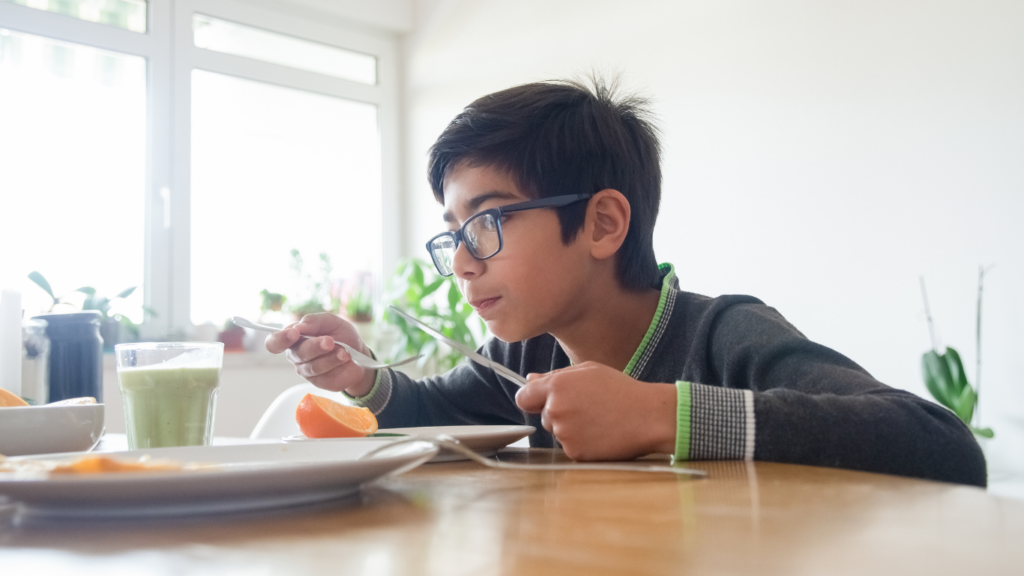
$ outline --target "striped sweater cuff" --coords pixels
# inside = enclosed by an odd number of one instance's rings
[[[391,369],[382,369],[377,371],[374,385],[371,390],[367,395],[360,397],[354,397],[343,391],[340,393],[353,405],[369,409],[375,415],[379,414],[387,405],[391,395],[392,390],[393,374]]]
[[[677,385],[677,430],[674,460],[753,460],[755,439],[755,422],[753,406],[753,393],[748,390],[730,389],[678,381]]]

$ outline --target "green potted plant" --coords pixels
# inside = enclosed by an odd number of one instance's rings
[[[112,313],[111,309],[117,300],[127,299],[136,290],[135,286],[124,289],[111,299],[99,295],[94,287],[84,286],[60,297],[56,297],[49,283],[43,275],[36,270],[27,275],[30,280],[46,292],[52,300],[48,312],[53,312],[56,307],[60,305],[75,306],[67,299],[74,293],[82,293],[85,297],[80,307],[82,311],[94,310],[99,312],[101,316],[100,334],[104,341],[104,351],[111,352],[116,344],[123,342],[137,341],[139,334],[138,325],[125,315],[117,313]],[[155,315],[153,311],[143,306],[143,312]]]
[[[373,321],[374,317],[373,292],[373,279],[371,274],[367,272],[362,272],[336,285],[337,290],[332,292],[332,296],[339,304],[344,303],[344,313],[347,318],[354,323],[369,323]]]
[[[389,303],[428,323],[448,337],[473,349],[478,347],[478,334],[481,339],[486,332],[486,326],[462,296],[453,276],[443,277],[437,274],[432,264],[418,259],[408,259],[401,262],[389,282],[388,297]],[[421,370],[429,363],[433,363],[435,371],[442,372],[451,369],[464,359],[462,355],[439,344],[434,338],[414,325],[408,323],[398,315],[385,310],[384,321],[396,327],[399,333],[395,343],[388,355],[389,360],[416,354],[422,355],[417,365]]]
[[[354,322],[371,322],[373,319],[373,311],[372,300],[369,291],[361,287],[348,297],[345,304],[345,315]]]
[[[324,251],[319,254],[320,267],[319,274],[315,275],[305,270],[305,262],[299,250],[292,248],[290,266],[294,274],[304,284],[301,298],[292,298],[293,303],[288,305],[288,310],[297,320],[305,315],[325,312],[330,310],[324,303],[334,308],[331,296],[331,289],[332,283],[330,278],[333,268],[329,257]]]
[[[261,300],[260,310],[262,315],[272,311],[277,312],[281,311],[288,298],[282,294],[270,292],[266,289],[264,289],[260,292]]]
[[[981,365],[981,319],[983,278],[987,270],[979,267],[979,283],[977,303],[976,340],[976,369],[975,386],[971,387],[959,354],[956,349],[946,346],[944,352],[940,352],[930,311],[923,277],[921,280],[921,286],[932,345],[932,349],[924,354],[921,359],[924,382],[929,392],[939,403],[953,411],[977,436],[987,439],[995,437],[992,428],[975,426],[978,412],[977,407],[980,395]]]

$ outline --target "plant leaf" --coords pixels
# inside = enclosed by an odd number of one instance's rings
[[[423,296],[427,296],[433,293],[441,286],[446,282],[446,278],[442,277],[428,284],[424,289],[422,293]]]
[[[461,293],[458,288],[457,284],[451,281],[447,296],[450,311],[454,311],[457,307],[458,302],[461,298]]]
[[[88,295],[96,295],[96,288],[89,286],[84,286],[76,289],[74,292],[79,292]]]
[[[52,290],[48,282],[42,274],[37,271],[33,271],[28,276],[28,278],[45,291],[55,303],[57,299],[54,295]]]
[[[927,388],[934,398],[941,404],[955,411],[952,398],[949,393],[952,386],[950,381],[951,377],[947,363],[933,350],[926,353],[922,356],[922,372],[925,382]]]
[[[132,287],[126,289],[119,293],[115,298],[126,298],[134,292],[136,288],[136,286],[132,286]]]
[[[961,393],[954,401],[955,406],[954,411],[957,415],[964,423],[969,425],[972,419],[977,397],[973,389],[968,385],[963,388]]]
[[[424,285],[424,275],[423,270],[418,264],[413,267],[412,273],[410,277],[410,285],[416,287],[417,291],[421,292]]]
[[[950,381],[952,385],[951,392],[951,397],[959,396],[963,394],[963,389],[971,387],[968,383],[961,359],[957,351],[953,348],[947,346],[946,352],[942,357],[948,367],[951,379]]]
[[[972,426],[970,428],[973,433],[979,436],[986,438],[994,438],[994,431],[990,428],[976,428]]]

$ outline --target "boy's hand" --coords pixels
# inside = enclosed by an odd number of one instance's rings
[[[331,313],[305,315],[299,322],[291,324],[267,337],[265,343],[267,350],[275,354],[285,352],[285,356],[295,367],[297,373],[308,381],[321,388],[334,391],[345,391],[356,397],[369,393],[375,381],[376,371],[362,368],[353,363],[347,351],[334,343],[335,339],[369,355],[369,350],[362,342],[352,324]],[[300,336],[310,337],[300,341]]]
[[[554,434],[569,457],[575,460],[625,460],[656,452],[672,454],[675,447],[676,419],[676,390],[674,385],[639,382],[619,371],[595,362],[586,362],[579,365],[561,369],[545,374],[528,374],[528,384],[519,390],[516,396],[517,406],[528,412],[541,414],[543,427]]]

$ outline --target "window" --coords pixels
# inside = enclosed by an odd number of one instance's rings
[[[3,192],[0,231],[4,273],[2,285],[13,285],[33,270],[39,270],[60,293],[100,281],[114,293],[143,283],[143,209],[146,157],[146,59],[0,28],[0,127],[0,188]],[[33,313],[48,304],[42,290],[27,291],[26,308]],[[137,322],[141,321],[141,291],[123,310]]]
[[[0,0],[2,1],[69,16],[87,21],[113,26],[136,32],[146,33],[147,5],[144,0]]]
[[[373,56],[271,32],[203,15],[194,15],[193,20],[194,43],[197,47],[283,65],[370,85],[377,84],[377,59]]]
[[[191,318],[194,323],[219,322],[232,315],[249,315],[257,306],[261,289],[302,297],[305,288],[290,270],[290,250],[297,249],[311,271],[316,268],[318,254],[326,253],[333,267],[327,278],[351,278],[374,268],[380,235],[380,170],[376,106],[197,70],[192,72],[192,181]]]
[[[395,200],[396,142],[395,37],[366,27],[302,19],[258,5],[203,0],[0,0],[0,137],[1,249],[0,284],[21,288],[29,314],[36,312],[46,299],[25,277],[33,269],[44,273],[59,294],[87,284],[110,296],[131,285],[142,285],[121,310],[138,321],[144,305],[155,313],[147,316],[143,337],[188,337],[194,324],[259,313],[259,290],[298,293],[290,249],[296,249],[313,265],[321,252],[329,255],[335,279],[370,273],[379,279],[397,260]]]

